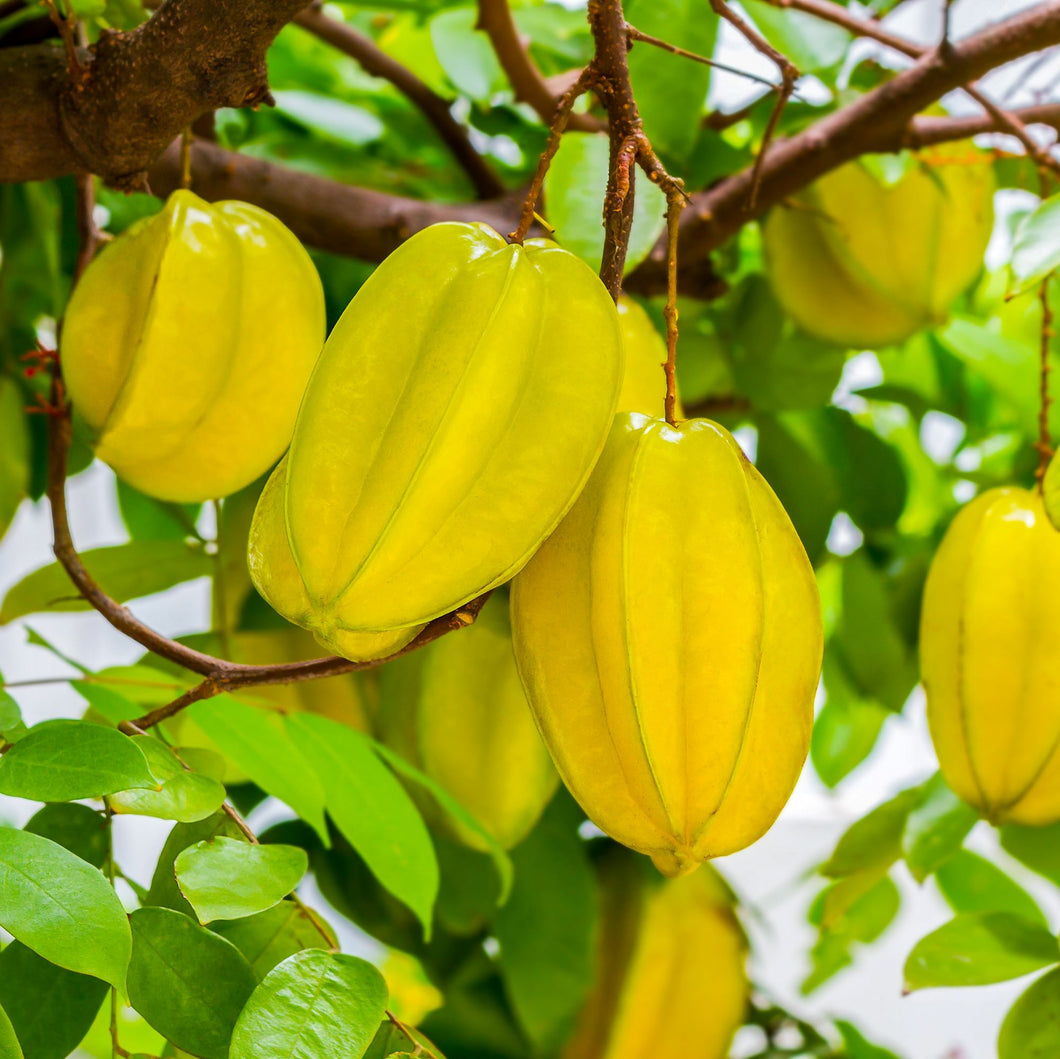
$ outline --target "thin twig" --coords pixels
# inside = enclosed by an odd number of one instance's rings
[[[882,28],[878,22],[853,15],[845,8],[831,0],[762,0],[774,6],[802,11],[843,28],[856,35],[875,40],[912,59],[921,59],[930,50]],[[999,106],[973,81],[962,86],[964,92],[990,115],[1001,131],[1007,132],[1019,140],[1030,157],[1041,167],[1060,177],[1060,165],[1050,152],[1036,143],[1019,117]],[[945,29],[940,47],[947,52],[952,51],[948,33],[950,4],[945,0]],[[915,136],[910,136],[911,146],[919,146]]]
[[[775,84],[762,76],[678,47],[664,40],[643,32],[627,22],[626,29],[631,41],[637,41],[648,44],[677,56],[684,58],[739,76],[768,87],[774,91],[779,90],[781,86]]]
[[[192,178],[191,146],[194,138],[192,129],[190,125],[184,127],[181,134],[180,154],[181,176],[180,184],[182,189],[187,190],[191,188]]]
[[[560,102],[533,61],[524,43],[521,39],[507,0],[478,0],[478,16],[476,27],[487,35],[496,56],[514,92],[516,100],[528,104],[546,124],[551,125]],[[586,114],[571,114],[568,126],[573,130],[586,131],[601,131],[607,126],[594,116]]]
[[[550,131],[546,146],[540,158],[521,210],[519,226],[507,236],[512,243],[522,244],[535,219],[535,213],[549,166],[559,148],[562,136],[569,123],[574,102],[596,82],[596,71],[594,65],[590,63],[582,71],[578,78],[562,95],[550,123]]]
[[[676,426],[676,357],[678,337],[677,278],[679,224],[681,212],[686,204],[685,197],[671,190],[667,197],[666,223],[667,227],[667,299],[664,311],[666,326],[667,359],[665,366],[666,392],[665,399],[665,419],[672,426]]]
[[[79,59],[77,51],[76,28],[77,20],[75,15],[64,16],[59,9],[55,0],[43,0],[51,20],[58,30],[66,52],[67,70],[70,79],[75,83],[80,82],[84,77],[85,71]]]
[[[101,234],[94,221],[95,195],[94,179],[91,173],[76,177],[77,190],[76,209],[76,217],[79,240],[79,247],[73,274],[73,283],[77,282],[94,257],[101,240]]]
[[[1041,283],[1038,295],[1042,311],[1040,334],[1040,403],[1038,424],[1039,430],[1038,439],[1035,447],[1039,454],[1039,465],[1036,471],[1039,492],[1044,492],[1044,479],[1054,452],[1051,443],[1049,416],[1051,401],[1049,387],[1051,342],[1056,333],[1053,328],[1054,314],[1049,302],[1048,289],[1050,277],[1046,277]]]
[[[352,58],[370,75],[385,79],[406,96],[426,117],[467,175],[480,198],[501,197],[507,189],[488,163],[471,143],[467,129],[453,117],[450,101],[441,96],[409,69],[382,50],[372,39],[345,23],[324,13],[321,3],[317,0],[294,18],[296,24]]]
[[[782,81],[778,91],[778,97],[763,134],[762,142],[756,157],[752,173],[748,202],[750,210],[756,206],[761,181],[762,167],[783,111],[794,90],[801,73],[796,66],[742,17],[730,8],[725,0],[710,0],[711,7],[719,16],[731,24],[756,51],[770,59],[779,71]]]

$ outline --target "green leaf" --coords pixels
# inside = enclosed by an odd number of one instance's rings
[[[1037,979],[1016,1001],[1006,1016],[1001,1028],[998,1040],[998,1059],[1052,1059],[1060,1053],[1060,969],[1056,969]]]
[[[1043,499],[1046,512],[1053,526],[1060,531],[1060,458],[1054,456],[1050,461],[1043,482]]]
[[[102,979],[124,993],[131,942],[128,921],[119,900],[100,872],[53,841],[28,832],[0,826],[0,926],[49,961],[67,969]]]
[[[1047,927],[1047,919],[1033,898],[1003,871],[984,857],[967,850],[959,850],[935,871],[935,878],[944,897],[956,913],[991,912],[1008,912]]]
[[[258,786],[286,804],[315,830],[326,846],[330,842],[324,815],[324,788],[307,760],[286,730],[280,714],[250,705],[226,695],[192,705],[187,714],[229,759]]]
[[[131,537],[136,540],[168,540],[181,541],[196,536],[196,524],[202,504],[181,504],[164,501],[143,494],[119,478],[116,483],[118,503],[122,519]]]
[[[1015,233],[1012,260],[1012,270],[1021,287],[1039,282],[1060,265],[1060,195],[1055,195],[1039,203],[1037,208],[1023,219]]]
[[[865,872],[842,879],[823,890],[811,906],[809,920],[819,926],[819,936],[811,951],[812,969],[801,985],[801,992],[809,994],[852,961],[851,950],[855,944],[867,944],[876,940],[894,920],[900,905],[900,897],[897,887],[891,879],[876,872]]]
[[[378,140],[384,131],[384,126],[377,116],[361,107],[311,92],[295,90],[274,92],[277,111],[309,129],[348,143],[363,146]]]
[[[374,751],[397,773],[409,781],[423,787],[454,820],[478,834],[486,844],[489,856],[496,870],[500,885],[496,903],[502,904],[507,900],[513,882],[513,864],[508,854],[474,816],[459,803],[450,793],[388,746],[373,740]]]
[[[710,85],[710,68],[662,51],[642,43],[634,46],[629,57],[630,77],[646,133],[657,151],[668,161],[679,165],[688,159],[695,144]],[[700,0],[630,0],[625,6],[625,14],[629,22],[645,33],[661,38],[681,48],[709,58],[713,55],[719,19],[704,12]]]
[[[115,793],[109,801],[115,813],[146,816],[186,823],[192,823],[212,816],[224,802],[226,794],[224,786],[215,779],[185,768],[171,750],[152,736],[137,736],[132,739],[142,751],[152,771],[161,781],[161,786],[153,790],[128,789]]]
[[[430,935],[433,905],[439,889],[439,868],[427,828],[406,791],[376,755],[371,742],[358,731],[319,715],[297,714],[284,719],[292,740],[311,764],[323,786],[328,813],[382,885],[411,908],[424,927],[425,937]]]
[[[54,720],[35,726],[0,759],[0,794],[40,801],[57,802],[100,797],[127,788],[157,788],[158,781],[152,774],[144,755],[131,739],[114,729],[91,723],[69,720]]]
[[[609,141],[606,134],[569,132],[564,135],[546,176],[544,192],[547,218],[556,230],[554,238],[560,245],[581,257],[597,272],[600,266],[604,240],[602,205],[607,188],[609,165]],[[627,273],[647,257],[665,226],[666,199],[660,189],[645,179],[638,179],[635,186],[634,217],[625,267]]]
[[[1004,850],[1029,868],[1060,886],[1060,823],[1037,827],[1012,824],[1003,826],[1000,830],[1001,845]]]
[[[753,4],[752,17],[764,36],[804,74],[833,67],[843,59],[852,39],[851,33],[841,27],[815,16],[790,8],[775,8],[766,3]]]
[[[507,903],[499,909],[492,928],[501,948],[500,965],[507,992],[519,1021],[538,1050],[544,1053],[563,1042],[569,1035],[593,979],[598,886],[574,821],[562,800],[554,803],[531,834],[514,850],[515,883]]]
[[[234,945],[180,913],[168,909],[151,907],[138,909],[130,917],[134,948],[129,971],[129,994],[132,1005],[151,1026],[179,1048],[203,1059],[228,1059],[228,1046],[237,1018],[257,984],[249,964]]]
[[[841,878],[866,869],[877,868],[885,870],[901,856],[901,843],[908,816],[921,797],[920,788],[915,788],[902,792],[894,798],[876,808],[849,827],[840,838],[830,858],[820,869],[822,874],[831,878]]]
[[[6,738],[8,732],[21,731],[24,727],[20,709],[16,701],[7,691],[0,687],[0,735]]]
[[[278,1056],[290,1056],[299,1059],[330,1059],[334,1056],[357,1059],[363,1056],[383,1019],[388,996],[386,984],[376,967],[357,957],[308,949],[281,962],[257,987],[239,1018],[232,1038],[230,1059],[274,1059]]]
[[[836,1020],[835,1024],[841,1035],[845,1046],[847,1059],[900,1059],[894,1052],[870,1043],[857,1028],[850,1023],[843,1020]]]
[[[904,859],[915,879],[921,883],[956,852],[979,818],[979,814],[955,795],[947,786],[939,772],[924,785],[922,801],[909,813],[902,841]]]
[[[462,7],[435,15],[429,22],[431,43],[448,80],[462,93],[474,100],[485,101],[507,84],[495,53],[486,35],[475,31],[476,11],[471,7]]]
[[[190,917],[194,918],[194,911],[179,891],[175,874],[175,860],[181,851],[198,842],[208,840],[216,836],[246,840],[238,826],[227,814],[219,812],[204,820],[188,824],[178,823],[171,831],[159,856],[145,903],[152,906],[161,906],[180,911]]]
[[[825,651],[824,682],[827,698],[815,720],[811,740],[811,758],[818,775],[826,786],[834,788],[867,757],[875,745],[884,722],[892,713],[876,702],[861,698],[850,685],[840,667],[836,665],[830,651]]]
[[[24,1059],[24,1055],[10,1020],[1,1005],[0,1007],[0,1059]]]
[[[277,905],[258,914],[235,920],[214,922],[210,928],[233,943],[245,956],[260,982],[277,964],[306,948],[338,948],[334,933],[316,912],[300,907],[291,901],[283,901]]]
[[[133,541],[126,544],[93,549],[81,553],[84,564],[106,594],[120,603],[163,591],[177,584],[211,573],[212,561],[201,544],[172,541]],[[90,610],[91,605],[81,597],[60,564],[52,563],[29,574],[9,590],[0,607],[0,626],[30,614],[45,612]]]
[[[1005,912],[961,914],[917,942],[906,961],[904,973],[906,991],[932,987],[984,985],[1019,977],[1060,961],[1060,948],[1053,934],[1039,924]]]
[[[186,848],[176,858],[175,867],[178,886],[203,924],[219,919],[239,919],[272,908],[294,890],[308,868],[308,856],[302,848],[283,845],[254,845],[220,836]]]
[[[0,1010],[6,1011],[26,1059],[64,1059],[74,1051],[91,1026],[108,990],[107,984],[98,979],[66,970],[42,958],[17,940],[0,951]],[[0,1016],[0,1057],[4,1057],[2,1020]]]
[[[25,401],[20,388],[14,379],[0,376],[0,538],[6,533],[22,500],[27,494],[30,476],[30,446],[23,408]]]
[[[102,869],[107,857],[109,846],[106,820],[103,814],[83,805],[75,803],[57,803],[48,805],[39,811],[26,823],[24,830],[55,842],[98,869]]]
[[[439,1059],[445,1059],[439,1047],[415,1027],[405,1026],[400,1030],[393,1022],[387,1021],[380,1026],[363,1059],[395,1059],[402,1056],[410,1055],[422,1057],[431,1054]]]

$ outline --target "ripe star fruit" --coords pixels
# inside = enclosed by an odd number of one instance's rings
[[[732,894],[712,867],[680,879],[648,879],[635,861],[608,854],[600,864],[601,920],[597,947],[596,978],[574,1036],[561,1059],[653,1059],[670,1055],[698,1059],[724,1059],[747,1010],[750,988],[745,966],[748,944],[734,912]]]
[[[351,302],[329,338],[305,393],[288,455],[262,494],[251,531],[249,557],[252,579],[273,608],[349,658],[386,653],[377,641],[410,639],[416,628],[512,578],[558,523],[581,490],[606,441],[624,370],[617,312],[602,283],[582,261],[547,240],[510,244],[484,224],[442,223],[417,233],[382,263]]]
[[[617,409],[618,412],[632,411],[663,417],[666,388],[663,367],[667,359],[667,346],[647,314],[638,303],[623,294],[617,304],[622,342],[625,353],[625,372]],[[683,418],[683,411],[678,400],[677,418]]]
[[[953,791],[995,823],[1046,824],[1060,820],[1060,616],[1060,535],[1048,520],[1040,495],[1017,487],[989,490],[965,506],[951,524],[933,562],[926,583],[921,616],[920,655],[930,731],[943,776]]]
[[[459,801],[504,849],[512,848],[528,835],[558,787],[558,777],[529,710],[513,655],[506,595],[497,592],[486,604],[474,625],[385,666],[380,672],[380,705],[377,725],[382,739]],[[471,848],[484,851],[488,848],[480,834],[439,811],[432,801],[424,806],[428,819]]]
[[[769,213],[763,228],[763,244],[768,273],[778,301],[797,324],[810,334],[829,343],[856,348],[878,348],[903,341],[917,331],[943,323],[953,302],[978,276],[992,231],[994,181],[988,155],[962,144],[921,155],[895,183],[887,185],[860,160],[838,168]]]
[[[323,289],[313,263],[294,235],[268,212],[239,201],[207,203],[189,191],[174,191],[160,213],[138,222],[108,245],[85,271],[70,300],[61,335],[62,374],[77,415],[90,430],[96,455],[131,485],[152,496],[171,501],[198,501],[230,495],[267,471],[289,444],[302,392],[323,344],[325,325]]]
[[[512,584],[512,621],[516,657],[533,712],[561,777],[592,821],[618,841],[650,856],[663,875],[690,872],[705,859],[742,849],[766,832],[791,793],[807,753],[822,652],[822,625],[815,576],[797,534],[779,501],[726,429],[697,418],[675,427],[640,414],[618,414],[604,453],[571,513]]]

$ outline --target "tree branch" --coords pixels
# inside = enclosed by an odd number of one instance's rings
[[[520,37],[507,0],[478,0],[478,19],[476,28],[486,33],[500,64],[512,87],[516,100],[528,104],[547,125],[551,125],[559,101],[534,63]],[[607,126],[592,115],[571,113],[567,128],[583,131],[599,131]]]
[[[3,146],[2,180],[8,181],[43,180],[73,172],[94,172],[119,187],[143,187],[144,171],[182,129],[208,110],[253,105],[269,99],[264,54],[278,32],[304,5],[306,0],[167,0],[150,20],[128,33],[105,31],[95,46],[77,51],[84,74],[75,80],[67,76],[63,52],[48,45],[0,51],[0,142]]]
[[[305,244],[334,253],[379,262],[410,236],[430,224],[448,220],[482,221],[503,232],[512,228],[520,208],[516,196],[486,201],[448,204],[412,199],[348,185],[226,150],[207,140],[194,139],[191,150],[195,193],[208,200],[236,199],[257,204],[282,220]],[[180,186],[179,140],[174,141],[148,172],[154,192],[165,195]]]
[[[295,23],[353,59],[369,74],[387,80],[413,102],[428,119],[470,179],[479,197],[485,199],[502,196],[506,189],[499,177],[471,144],[466,130],[452,115],[449,102],[435,92],[410,70],[387,54],[370,38],[347,24],[325,14],[317,0],[294,18]]]
[[[759,194],[753,207],[750,202],[753,174],[750,168],[723,180],[709,190],[693,196],[693,207],[687,210],[681,227],[682,273],[731,238],[744,224],[762,215],[771,207],[825,174],[864,153],[896,151],[911,145],[910,124],[917,114],[948,93],[976,80],[991,69],[1060,41],[1060,0],[1050,0],[1006,20],[992,25],[975,35],[924,55],[912,67],[792,137],[775,142],[761,169]],[[666,246],[661,241],[638,270],[641,282],[658,284],[666,266]]]

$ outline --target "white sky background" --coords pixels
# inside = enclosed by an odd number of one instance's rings
[[[966,990],[933,990],[901,998],[901,969],[914,942],[950,917],[932,882],[919,889],[901,866],[897,871],[904,901],[898,920],[876,944],[859,952],[854,965],[808,999],[798,997],[797,984],[806,971],[813,935],[804,913],[820,882],[801,881],[807,870],[826,856],[843,827],[898,790],[922,780],[934,771],[935,763],[927,733],[923,697],[918,690],[902,715],[888,720],[873,756],[833,794],[821,786],[809,764],[791,801],[773,830],[752,848],[718,862],[730,881],[760,916],[747,918],[755,940],[755,977],[783,1003],[804,1014],[849,1017],[872,1038],[897,1050],[906,1059],[994,1059],[997,1031],[1006,1009],[1030,979]],[[29,622],[62,650],[95,668],[134,662],[143,650],[111,629],[97,614],[33,617]],[[127,539],[115,505],[111,472],[98,463],[69,484],[69,505],[75,541],[82,550]],[[46,505],[24,505],[0,548],[0,595],[31,570],[50,561],[51,529]],[[195,581],[135,605],[139,616],[170,637],[201,630],[209,625],[208,585]],[[127,816],[116,821],[117,854],[124,869],[145,884],[169,827],[168,823]],[[0,671],[8,682],[67,675],[62,665],[44,650],[26,645],[24,624],[0,628]],[[81,713],[85,703],[62,684],[14,689],[28,723]],[[1060,69],[1060,57],[1035,71],[1033,84],[1021,85],[1018,63],[986,79],[986,86],[1009,105],[1032,102],[1049,90]],[[909,0],[886,25],[925,44],[937,38],[942,0]],[[951,15],[955,38],[989,21],[1033,5],[1034,0],[957,0]],[[720,57],[732,65],[770,76],[772,67],[724,24]],[[718,72],[712,86],[711,103],[734,110],[749,98],[748,81]],[[1060,894],[1005,857],[1004,865],[1038,897],[1056,925],[1060,924]],[[850,361],[841,392],[874,381],[875,357],[865,354]],[[0,796],[0,818],[21,825],[35,806]],[[992,855],[998,846],[992,829],[980,823],[968,844]],[[755,1031],[744,1031],[733,1056],[747,1056],[762,1047]],[[948,443],[942,416],[924,437],[928,449]],[[345,930],[346,950],[368,951],[372,944]],[[832,539],[837,551],[849,551],[849,534],[840,523]],[[975,105],[956,94],[947,103],[956,111],[974,111]],[[1003,261],[1003,246],[991,254]]]

